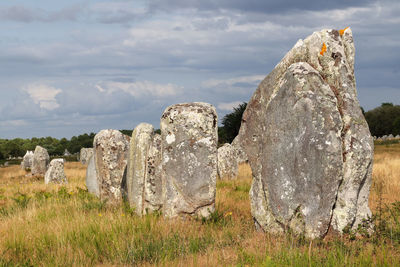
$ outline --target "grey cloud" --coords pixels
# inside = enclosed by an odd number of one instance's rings
[[[76,5],[63,8],[57,11],[48,11],[44,9],[40,8],[31,8],[20,6],[7,6],[0,7],[0,20],[7,21],[11,21],[27,23],[34,22],[43,22],[66,21],[73,21],[77,19],[83,9],[83,5]]]
[[[313,0],[307,1],[285,0],[278,1],[268,0],[264,1],[256,0],[249,0],[245,1],[241,0],[206,0],[202,1],[192,0],[150,0],[150,6],[152,10],[172,10],[190,8],[201,10],[207,10],[228,9],[239,10],[245,12],[250,12],[270,14],[275,13],[284,13],[290,11],[317,10],[323,10],[338,9],[365,5],[374,2],[371,0],[364,0],[348,1],[344,0],[330,1],[321,1]]]

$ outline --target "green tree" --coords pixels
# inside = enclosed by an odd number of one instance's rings
[[[382,105],[365,113],[365,117],[367,121],[372,135],[376,136],[380,136],[392,134],[396,135],[400,133],[400,105],[394,105],[391,103],[382,103]]]
[[[223,118],[222,122],[223,128],[223,132],[221,129],[221,133],[227,142],[231,143],[238,133],[241,125],[242,116],[244,111],[245,111],[247,105],[244,101],[241,105],[240,103],[239,106],[235,107],[232,113],[226,114]]]

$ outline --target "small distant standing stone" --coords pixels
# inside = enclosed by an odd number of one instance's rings
[[[218,148],[218,174],[220,179],[234,179],[237,177],[238,173],[238,165],[236,152],[229,142]]]
[[[93,156],[89,158],[86,174],[86,186],[89,192],[97,196],[98,197],[100,196],[98,180],[97,174],[95,166],[94,156]]]
[[[64,170],[64,160],[59,158],[60,159],[54,159],[50,162],[49,167],[45,174],[45,184],[53,183],[60,184],[66,184],[68,183]]]
[[[71,154],[66,148],[63,155],[66,156],[71,156]]]
[[[92,157],[93,153],[93,148],[81,148],[80,153],[80,162],[85,165],[85,163],[86,165],[91,157]]]
[[[23,158],[21,162],[21,169],[25,170],[30,169],[32,168],[33,156],[34,155],[33,151],[27,151]]]
[[[217,114],[215,109],[212,105],[204,103],[186,103],[182,104],[178,104],[168,107],[164,112],[161,119],[162,175],[163,182],[165,183],[163,213],[167,217],[172,217],[190,215],[198,217],[209,217],[211,213],[215,211],[215,202],[217,167]]]
[[[46,149],[40,146],[36,146],[32,162],[32,167],[31,171],[32,175],[44,176],[47,170],[50,159],[49,155]]]

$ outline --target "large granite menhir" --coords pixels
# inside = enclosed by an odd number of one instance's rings
[[[50,160],[49,154],[48,153],[46,149],[40,146],[36,146],[33,157],[32,162],[31,174],[34,176],[44,176],[47,170]]]
[[[92,172],[88,174],[94,175],[97,177],[99,191],[99,196],[101,200],[108,200],[108,203],[115,204],[122,201],[123,189],[123,180],[128,158],[130,137],[123,135],[120,131],[114,130],[101,130],[95,137],[93,142],[94,154],[95,174]]]
[[[356,85],[354,74],[354,58],[355,52],[351,29],[343,30],[323,30],[297,42],[270,74],[262,81],[248,104],[243,116],[239,135],[252,169],[253,183],[250,191],[252,214],[258,227],[270,232],[282,232],[289,228],[296,233],[304,233],[306,237],[312,238],[323,237],[331,226],[333,230],[341,232],[345,227],[355,228],[364,219],[371,215],[368,205],[373,155],[373,141],[357,100]]]
[[[126,180],[127,190],[127,196],[130,206],[134,208],[136,213],[140,216],[155,211],[160,210],[162,206],[162,186],[160,169],[161,157],[161,140],[160,136],[155,134],[152,125],[145,123],[141,123],[134,129],[130,143],[129,159],[128,160]]]
[[[216,178],[217,176],[217,116],[215,108],[208,103],[191,103],[177,104],[169,107],[165,110],[161,118],[162,173],[162,179],[165,184],[163,212],[164,216],[171,217],[190,215],[197,217],[208,217],[215,209]]]

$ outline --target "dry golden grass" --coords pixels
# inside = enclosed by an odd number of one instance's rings
[[[248,191],[251,185],[251,168],[246,164],[239,166],[239,177],[235,180],[219,180],[217,184],[216,212],[209,222],[191,219],[185,220],[166,220],[157,215],[151,215],[141,218],[134,216],[132,210],[124,206],[118,207],[110,207],[78,188],[85,188],[85,167],[79,163],[66,163],[65,170],[69,183],[65,188],[55,185],[44,185],[43,179],[28,177],[16,166],[0,169],[0,266],[4,265],[85,266],[124,266],[128,265],[159,266],[348,266],[369,266],[373,265],[398,266],[399,260],[400,243],[391,238],[387,239],[367,239],[353,240],[348,236],[310,241],[290,235],[277,236],[260,233],[255,230],[251,215]],[[376,148],[373,181],[370,198],[371,206],[375,213],[379,198],[387,204],[400,200],[400,145],[392,145],[388,147],[380,146]],[[25,207],[18,198],[21,193],[30,199]]]
[[[375,147],[374,163],[373,170],[373,181],[371,189],[370,198],[370,205],[371,209],[375,211],[378,204],[380,197],[383,204],[392,203],[396,201],[400,201],[400,145],[381,145]]]

